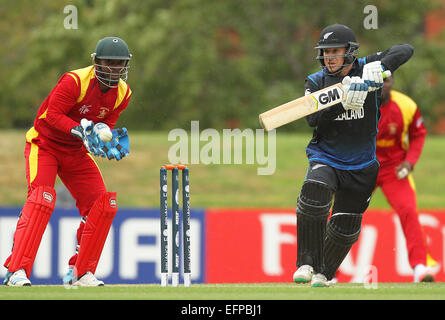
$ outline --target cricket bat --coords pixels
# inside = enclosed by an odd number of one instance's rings
[[[338,83],[333,85],[283,104],[267,111],[259,115],[259,121],[262,127],[267,131],[272,130],[289,123],[305,117],[309,115],[327,108],[344,101],[346,98],[343,88],[342,83]],[[388,70],[383,72],[383,78],[389,77],[392,73]]]

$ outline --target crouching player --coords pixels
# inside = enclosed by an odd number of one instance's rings
[[[103,286],[103,282],[97,279],[94,275],[108,233],[117,211],[116,193],[107,191],[99,169],[92,155],[119,160],[129,154],[129,142],[126,128],[113,129],[121,113],[128,105],[132,93],[126,82],[131,55],[127,45],[122,39],[115,37],[108,37],[99,41],[93,54],[93,65],[63,74],[56,85],[41,105],[33,126],[26,134],[25,156],[26,162],[26,176],[28,183],[28,196],[20,214],[14,236],[12,252],[3,265],[8,269],[4,284],[10,286],[31,286],[29,279],[35,258],[44,232],[55,206],[56,198],[54,187],[57,174],[76,201],[76,205],[81,216],[81,221],[77,231],[77,242],[76,253],[69,261],[69,273],[63,278],[64,283],[79,286]]]

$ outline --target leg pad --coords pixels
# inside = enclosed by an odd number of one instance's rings
[[[310,180],[304,183],[298,200],[297,209],[297,267],[304,265],[309,265],[313,267],[316,272],[320,272],[323,267],[323,246],[326,229],[326,222],[329,215],[332,202],[332,198],[333,192],[326,184]]]
[[[329,280],[333,278],[336,272],[353,245],[358,240],[361,230],[362,214],[348,213],[337,213],[332,216],[327,225],[324,246],[325,252],[324,257],[325,267],[323,272]]]
[[[56,192],[52,187],[44,186],[37,186],[31,193],[22,209],[14,236],[14,243],[12,253],[5,263],[5,266],[11,273],[20,269],[24,269],[28,277],[30,276],[33,264],[43,235],[55,206],[56,198]]]
[[[80,242],[79,251],[73,272],[75,277],[79,277],[83,275],[88,271],[95,273],[103,248],[113,220],[117,212],[116,192],[106,192],[96,200],[88,214]]]

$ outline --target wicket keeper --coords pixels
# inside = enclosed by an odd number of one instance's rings
[[[40,107],[32,127],[26,134],[25,156],[26,162],[26,176],[28,184],[28,197],[21,211],[14,236],[12,252],[3,265],[8,269],[4,283],[8,286],[31,286],[29,279],[35,258],[44,232],[55,206],[56,194],[54,187],[57,174],[76,201],[76,205],[81,216],[81,221],[77,231],[78,244],[75,255],[69,260],[69,270],[62,282],[77,286],[104,286],[103,282],[97,279],[94,275],[106,239],[113,220],[118,209],[115,192],[108,192],[98,167],[92,155],[119,160],[129,154],[129,139],[125,128],[113,129],[122,111],[127,108],[132,92],[126,82],[131,55],[127,44],[119,37],[106,37],[98,42],[92,57],[94,65],[64,73]],[[105,135],[99,130],[106,130]]]
[[[311,283],[311,287],[325,287],[329,285],[328,280],[332,279],[351,247],[358,239],[361,229],[362,215],[367,208],[376,182],[379,166],[376,156],[376,144],[377,126],[380,114],[381,90],[383,83],[383,71],[388,70],[393,72],[413,55],[413,47],[407,44],[395,45],[384,51],[361,58],[357,58],[359,45],[352,30],[345,25],[335,24],[323,29],[316,47],[318,54],[316,59],[320,62],[322,70],[307,77],[305,84],[305,93],[309,94],[337,83],[342,82],[346,100],[331,107],[305,117],[309,125],[314,128],[313,136],[306,149],[309,166],[297,203],[297,269],[292,278],[297,283]],[[332,215],[328,221],[332,204]]]

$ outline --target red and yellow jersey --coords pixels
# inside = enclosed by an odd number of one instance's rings
[[[377,146],[376,152],[380,165],[380,171],[389,171],[393,172],[395,167],[403,161],[408,161],[414,167],[419,158],[422,151],[426,135],[426,130],[424,126],[423,119],[419,111],[416,103],[406,95],[394,90],[390,91],[390,101],[380,107],[381,115],[378,125]]]
[[[113,128],[121,113],[128,105],[132,93],[129,86],[121,79],[117,88],[111,88],[105,93],[100,90],[99,83],[94,74],[94,65],[81,69],[70,71],[64,74],[41,105],[38,111],[37,116],[34,122],[34,127],[29,130],[27,134],[27,142],[35,138],[47,140],[66,146],[81,146],[82,142],[77,138],[73,137],[70,132],[73,127],[79,125],[81,119],[85,118],[95,123],[100,122],[105,123],[111,128]]]

